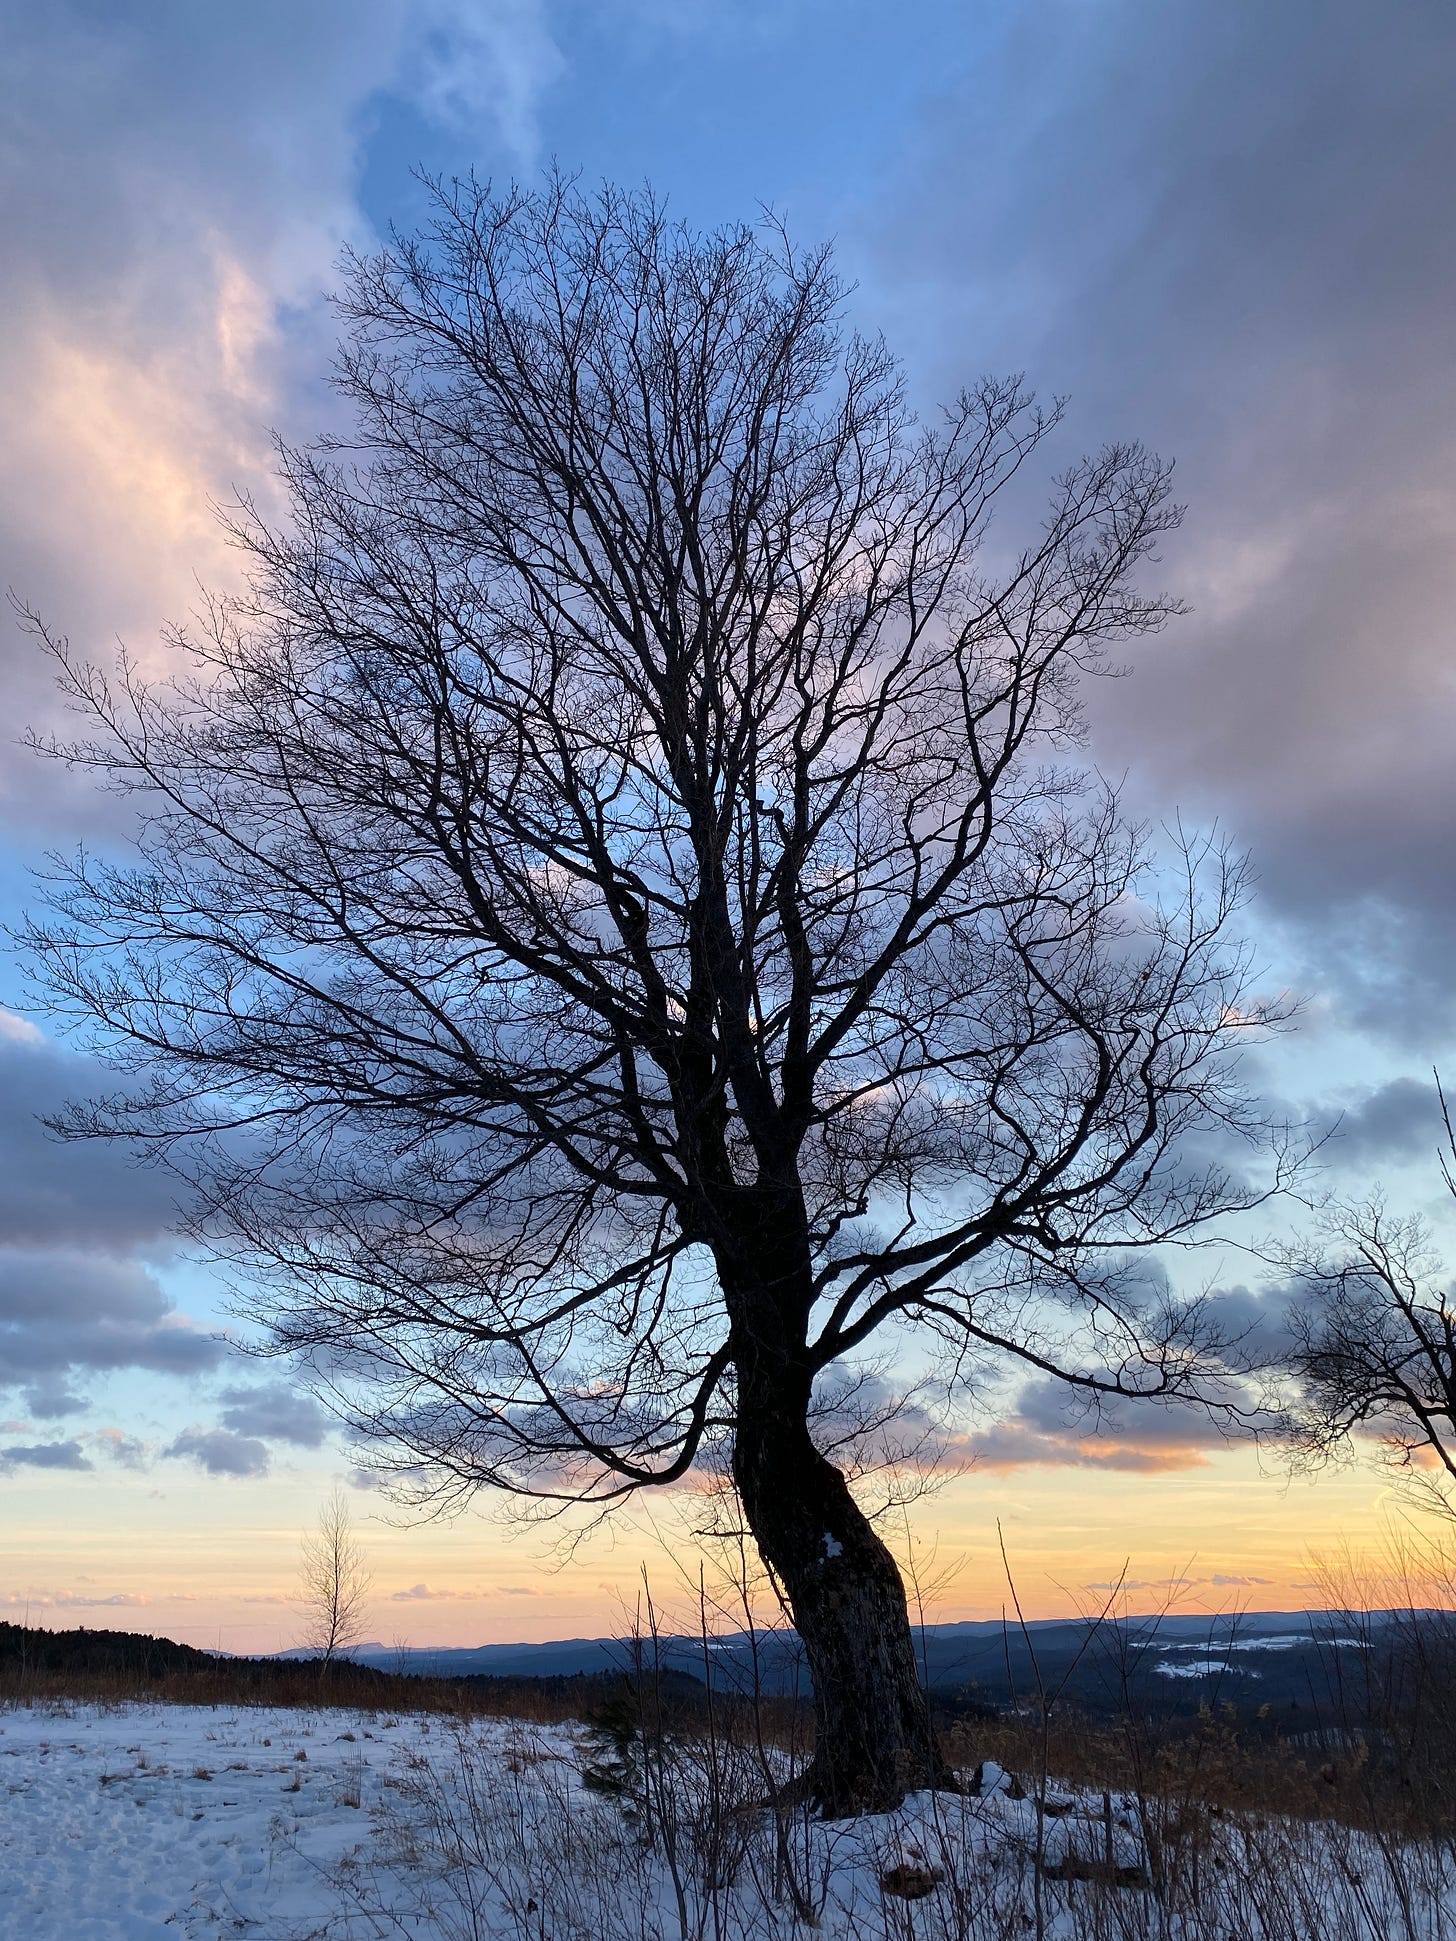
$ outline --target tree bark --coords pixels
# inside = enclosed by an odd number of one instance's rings
[[[841,1471],[814,1446],[808,1426],[812,1381],[807,1352],[786,1319],[785,1283],[779,1278],[773,1287],[729,1293],[739,1402],[733,1472],[745,1516],[763,1560],[781,1586],[806,1652],[813,1683],[817,1748],[803,1788],[827,1818],[892,1810],[910,1789],[956,1784],[938,1749],[916,1658],[903,1582],[894,1558],[859,1508]]]

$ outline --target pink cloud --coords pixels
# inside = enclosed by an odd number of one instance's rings
[[[1011,1421],[959,1440],[976,1467],[999,1472],[1029,1466],[1073,1467],[1144,1474],[1169,1473],[1207,1465],[1207,1455],[1193,1443],[1152,1448],[1130,1446],[1124,1442],[1077,1436],[1073,1432],[1047,1433]]]
[[[145,1595],[130,1593],[114,1593],[107,1595],[81,1591],[61,1590],[43,1590],[27,1593],[0,1593],[0,1607],[11,1609],[49,1609],[102,1607],[141,1608],[151,1605],[155,1600]]]

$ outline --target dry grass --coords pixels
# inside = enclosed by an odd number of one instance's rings
[[[779,1941],[818,1931],[828,1941],[1298,1941],[1439,1941],[1456,1924],[1456,1851],[1451,1840],[1382,1837],[1336,1820],[1182,1803],[1167,1795],[1076,1787],[1041,1812],[1030,1793],[1008,1811],[999,1804],[938,1794],[882,1819],[829,1825],[763,1804],[783,1770],[719,1735],[684,1739],[650,1730],[629,1742],[603,1730],[597,1749],[578,1753],[522,1725],[505,1749],[463,1727],[408,1764],[383,1815],[375,1881],[406,1882],[410,1907],[450,1941]],[[613,1753],[614,1786],[583,1787],[583,1770],[605,1747]],[[1062,1744],[1081,1758],[1112,1750],[1107,1740],[1075,1742],[1070,1732]],[[381,1911],[363,1900],[357,1873],[347,1888],[359,1917]]]
[[[613,1677],[548,1680],[458,1680],[398,1675],[343,1663],[332,1664],[325,1675],[307,1661],[214,1660],[204,1669],[151,1671],[146,1669],[48,1669],[12,1662],[0,1663],[0,1706],[93,1704],[105,1708],[139,1702],[202,1706],[316,1709],[320,1706],[440,1715],[453,1718],[504,1717],[551,1725],[578,1718],[612,1689]]]
[[[1158,1803],[1161,1811],[1183,1817],[1263,1814],[1334,1823],[1377,1836],[1424,1840],[1456,1838],[1456,1618],[1438,1611],[1372,1621],[1343,1614],[1337,1629],[1354,1644],[1322,1646],[1323,1690],[1314,1693],[1297,1732],[1267,1709],[1241,1713],[1227,1705],[1208,1707],[1190,1720],[1156,1714],[1134,1703],[1124,1684],[1121,1710],[1093,1716],[1048,1694],[1017,1711],[955,1724],[944,1737],[951,1762],[964,1766],[988,1757],[1036,1789],[1053,1775],[1065,1783],[1118,1790]]]

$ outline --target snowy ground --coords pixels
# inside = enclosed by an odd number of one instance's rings
[[[673,1767],[637,1768],[627,1800],[584,1788],[581,1771],[604,1753],[582,1728],[327,1711],[77,1706],[0,1710],[0,1936],[5,1941],[388,1941],[646,1941],[713,1936],[722,1941],[780,1941],[815,1928],[825,1941],[1003,1941],[1035,1932],[1057,1941],[1227,1941],[1304,1941],[1328,1935],[1438,1941],[1456,1928],[1449,1873],[1387,1881],[1354,1835],[1264,1821],[1257,1852],[1231,1830],[1214,1891],[1148,1893],[1146,1847],[1133,1801],[1049,1794],[1039,1836],[1035,1800],[1008,1794],[1003,1774],[987,1798],[917,1797],[900,1814],[825,1827],[798,1821],[784,1840],[770,1816],[723,1801],[734,1776],[688,1750]],[[1075,1871],[1086,1858],[1107,1869],[1101,1881]],[[700,1810],[714,1788],[716,1812]]]
[[[475,1932],[577,1935],[603,1941],[620,1916],[629,1931],[648,1908],[652,1934],[698,1929],[713,1897],[689,1879],[683,1909],[671,1877],[638,1835],[640,1818],[581,1786],[581,1771],[604,1751],[583,1728],[345,1711],[80,1704],[0,1710],[0,1936],[9,1941],[204,1941],[245,1935],[275,1941],[390,1935],[425,1941]],[[812,1848],[788,1861],[805,1894],[830,1903],[834,1930],[882,1899],[877,1879],[886,1866],[923,1863],[913,1804],[909,1815],[812,1830]],[[781,1922],[756,1904],[787,1895],[782,1925],[794,1929],[791,1890],[780,1879],[736,1909],[735,1931],[777,1932]],[[977,1806],[978,1826],[998,1815],[1031,1825],[1029,1805],[1001,1801]],[[684,1874],[693,1873],[695,1829],[683,1823]]]
[[[401,1741],[416,1749],[428,1742],[430,1720],[340,1713],[134,1705],[104,1710],[77,1708],[0,1710],[0,1934],[13,1941],[178,1941],[178,1937],[265,1936],[274,1941],[315,1930],[338,1911],[339,1895],[332,1878],[342,1862],[372,1843],[371,1814]]]

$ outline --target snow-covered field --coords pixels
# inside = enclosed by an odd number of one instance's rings
[[[178,1937],[306,1935],[336,1912],[339,1898],[331,1877],[341,1861],[372,1842],[371,1817],[397,1741],[419,1743],[430,1722],[322,1712],[131,1705],[115,1708],[11,1709],[0,1712],[0,1932],[7,1941],[178,1941]]]
[[[779,1941],[814,1930],[827,1941],[1001,1941],[1036,1933],[1055,1941],[1312,1941],[1316,1936],[1437,1941],[1456,1932],[1456,1905],[1447,1864],[1438,1857],[1392,1875],[1358,1835],[1275,1822],[1218,1832],[1204,1848],[1205,1880],[1179,1881],[1173,1847],[1165,1847],[1159,1893],[1148,1891],[1148,1822],[1131,1799],[1048,1794],[1039,1832],[1036,1803],[993,1773],[989,1798],[918,1797],[896,1815],[826,1826],[754,1811],[755,1778],[691,1749],[632,1754],[631,1784],[617,1796],[583,1785],[583,1767],[603,1764],[604,1745],[579,1727],[317,1710],[79,1706],[0,1710],[0,1936],[5,1941],[306,1941],[700,1941]]]

